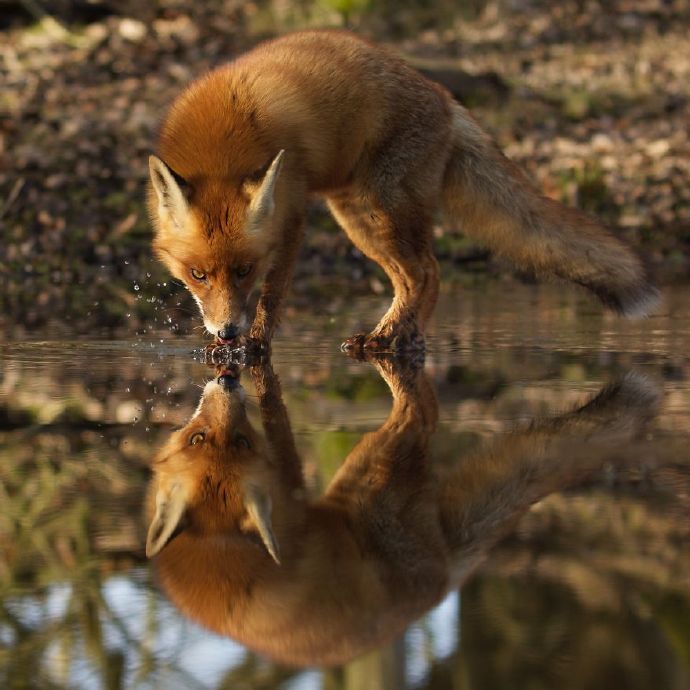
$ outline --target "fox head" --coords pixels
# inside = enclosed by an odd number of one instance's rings
[[[274,561],[279,564],[279,551],[271,520],[272,462],[263,439],[252,427],[246,415],[243,390],[232,375],[225,373],[206,384],[197,410],[185,426],[174,432],[157,454],[153,464],[153,477],[149,487],[147,503],[150,521],[146,545],[146,555],[151,558],[164,549],[171,539],[182,531],[187,531],[195,537],[212,537],[221,535],[225,538],[249,539],[264,547]]]
[[[206,329],[222,341],[230,341],[246,332],[251,324],[250,299],[254,289],[263,279],[271,267],[279,218],[276,209],[277,189],[285,151],[281,150],[255,173],[235,181],[207,176],[185,179],[160,158],[152,155],[149,160],[150,179],[149,208],[155,229],[154,248],[160,258],[174,276],[183,282],[192,294],[201,311]]]

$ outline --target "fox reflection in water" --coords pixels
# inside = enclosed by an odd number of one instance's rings
[[[246,415],[243,389],[233,374],[224,372],[206,385],[197,412],[183,429],[174,433],[155,458],[147,502],[150,523],[146,551],[155,560],[161,585],[180,611],[192,619],[280,662],[296,665],[341,664],[396,635],[465,580],[496,542],[506,535],[529,507],[548,494],[593,478],[608,462],[627,462],[616,452],[620,442],[637,434],[656,409],[659,395],[648,381],[632,374],[609,386],[584,406],[561,416],[537,421],[523,429],[501,436],[479,451],[440,466],[429,456],[429,442],[436,425],[438,407],[433,387],[422,369],[379,358],[374,364],[394,395],[391,413],[379,430],[364,435],[348,456],[321,499],[309,500],[278,380],[269,363],[251,368],[260,406],[264,434],[253,429]]]

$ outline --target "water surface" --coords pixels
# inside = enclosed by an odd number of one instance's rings
[[[153,453],[196,411],[203,387],[215,374],[199,357],[200,337],[176,336],[164,327],[130,339],[16,340],[4,335],[0,381],[0,686],[11,688],[503,688],[689,687],[690,683],[690,495],[688,348],[690,344],[690,300],[685,290],[668,291],[661,314],[641,322],[627,322],[608,315],[567,289],[492,284],[477,291],[446,287],[430,331],[424,371],[417,374],[348,359],[337,347],[345,336],[375,321],[387,304],[384,297],[353,300],[343,315],[291,309],[273,346],[272,367],[280,381],[308,494],[319,496],[366,433],[379,431],[392,412],[390,384],[402,381],[408,405],[430,415],[436,403],[419,398],[420,385],[433,389],[438,405],[438,426],[418,443],[427,469],[462,487],[464,518],[451,531],[456,539],[449,592],[388,640],[336,667],[283,665],[194,624],[167,599],[144,552],[147,526],[142,507]],[[242,373],[250,422],[262,428],[251,373]],[[322,620],[324,638],[338,620]],[[601,394],[604,403],[581,409]]]

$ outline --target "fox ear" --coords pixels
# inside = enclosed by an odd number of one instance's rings
[[[264,545],[270,555],[277,564],[280,564],[280,559],[278,546],[273,531],[271,517],[272,507],[270,497],[262,490],[254,484],[247,484],[245,487],[245,506],[260,535]]]
[[[149,159],[149,171],[153,189],[156,195],[160,214],[168,214],[177,226],[181,227],[189,208],[188,202],[191,189],[187,182],[158,157],[151,155]]]
[[[179,483],[173,483],[170,487],[159,488],[156,497],[156,510],[148,531],[146,546],[146,556],[150,558],[156,555],[164,548],[175,531],[179,527],[186,508],[186,498]]]
[[[253,196],[250,207],[252,215],[255,221],[261,221],[271,216],[275,207],[275,186],[282,167],[283,157],[285,152],[282,148],[275,157],[268,168]]]

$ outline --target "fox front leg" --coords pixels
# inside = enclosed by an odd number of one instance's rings
[[[266,276],[256,309],[256,313],[246,344],[248,351],[267,352],[270,348],[270,343],[276,328],[279,322],[282,303],[291,281],[295,263],[303,237],[303,218],[299,216],[287,221],[284,225],[282,240],[274,251],[274,261]]]

